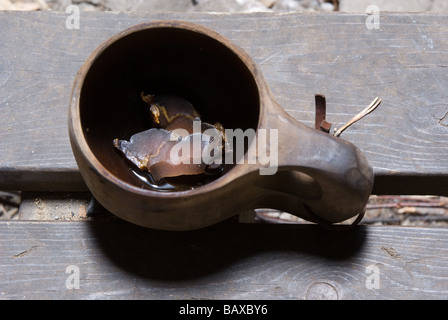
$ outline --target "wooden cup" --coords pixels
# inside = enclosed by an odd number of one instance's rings
[[[279,209],[314,222],[335,223],[352,218],[363,211],[373,186],[373,171],[364,155],[351,143],[301,124],[284,111],[275,100],[258,68],[248,55],[224,37],[209,29],[192,23],[176,21],[157,21],[137,25],[119,33],[98,47],[84,63],[74,81],[69,110],[69,134],[72,147],[80,172],[93,196],[109,211],[130,222],[151,228],[169,230],[191,230],[211,225],[228,218],[244,210],[267,208]],[[226,128],[246,130],[254,129],[258,135],[262,130],[279,138],[272,145],[268,137],[266,147],[276,157],[277,163],[263,164],[258,155],[251,163],[249,158],[250,148],[256,146],[256,138],[247,143],[241,164],[225,164],[223,173],[216,179],[205,184],[188,190],[167,192],[144,188],[129,168],[129,164],[115,149],[112,142],[114,138],[127,139],[135,133],[148,129],[148,118],[139,96],[142,91],[149,93],[165,92],[182,96],[193,104],[207,123],[219,121]],[[275,173],[269,175],[268,164]]]

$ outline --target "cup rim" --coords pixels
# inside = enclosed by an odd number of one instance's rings
[[[123,30],[109,38],[99,45],[88,57],[84,62],[78,72],[73,83],[69,107],[69,121],[70,141],[73,147],[77,147],[90,166],[94,168],[100,176],[106,179],[113,184],[127,191],[145,196],[153,196],[167,198],[174,198],[180,196],[191,196],[205,193],[222,187],[228,184],[236,178],[240,177],[254,170],[258,170],[257,166],[245,164],[241,165],[235,164],[227,173],[213,181],[193,189],[168,192],[163,192],[137,187],[117,177],[103,166],[89,146],[83,132],[81,124],[80,107],[80,96],[85,79],[91,67],[95,62],[110,45],[131,34],[149,29],[168,28],[185,30],[201,34],[218,42],[222,45],[227,48],[241,60],[251,74],[258,89],[259,107],[259,113],[256,131],[260,128],[265,111],[265,106],[263,102],[269,95],[268,87],[259,70],[256,64],[248,54],[242,49],[234,44],[224,36],[209,28],[192,22],[176,20],[159,20],[149,22],[140,23]]]

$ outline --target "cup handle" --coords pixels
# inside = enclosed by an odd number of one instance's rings
[[[372,190],[374,177],[373,170],[364,154],[355,146],[349,142],[318,130],[305,126],[293,118],[280,107],[276,111],[268,114],[262,127],[278,130],[278,171],[272,175],[259,175],[257,185],[269,189],[275,193],[282,193],[286,195],[278,209],[284,209],[288,212],[314,222],[333,223],[341,222],[363,213],[367,202]]]

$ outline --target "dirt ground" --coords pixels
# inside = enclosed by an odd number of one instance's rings
[[[334,11],[357,12],[365,12],[367,7],[372,5],[376,6],[383,11],[397,11],[420,12],[424,11],[441,12],[448,12],[448,1],[444,0],[150,0],[146,1],[136,0],[128,0],[124,1],[120,0],[0,0],[0,10],[45,10],[64,11],[70,5],[77,5],[81,11],[118,11],[159,12],[176,11],[181,12],[192,11],[237,12],[270,11]]]
[[[152,0],[148,1],[132,0],[123,1],[115,0],[0,0],[0,9],[7,10],[48,10],[65,11],[66,7],[70,5],[78,5],[81,11],[112,11],[145,12],[182,12],[195,11],[204,12],[208,11],[219,12],[242,12],[265,11],[330,11],[337,10],[338,1],[334,0],[238,0]]]
[[[448,12],[448,1],[444,0],[305,0],[156,0],[150,1],[130,0],[126,1],[112,0],[0,0],[0,10],[24,10],[29,11],[42,10],[65,11],[69,5],[77,5],[81,11],[116,11],[139,12],[190,12],[194,11],[205,12],[243,12],[266,11],[301,11],[324,12],[336,11],[357,12],[365,12],[368,5],[375,5],[382,11],[406,11],[419,12],[423,11],[440,12]],[[378,224],[424,226],[448,226],[448,198],[432,196],[376,196],[372,195],[366,209],[366,213],[361,224]],[[21,193],[0,191],[0,220],[18,219],[21,202]],[[271,223],[304,223],[304,221],[286,213],[270,210],[257,210],[255,220],[260,222]],[[43,219],[61,219],[60,215],[54,214],[54,216],[43,216]],[[82,219],[86,218],[84,213]]]

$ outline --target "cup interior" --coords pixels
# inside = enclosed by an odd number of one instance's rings
[[[251,128],[256,130],[260,114],[260,99],[256,80],[244,61],[222,41],[205,33],[180,27],[153,26],[135,30],[123,36],[111,40],[93,61],[87,72],[80,91],[80,117],[83,133],[90,149],[102,166],[119,179],[137,187],[145,187],[130,169],[129,162],[112,146],[115,138],[129,140],[133,134],[149,129],[153,126],[146,104],[142,100],[140,94],[170,94],[180,96],[192,103],[201,115],[201,121],[211,123],[220,122],[225,128],[245,130]],[[222,174],[229,172],[234,164],[225,164]]]

